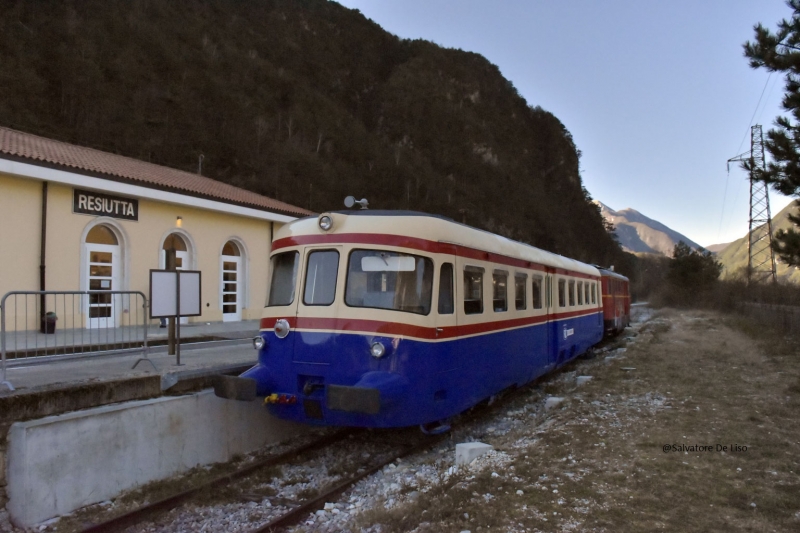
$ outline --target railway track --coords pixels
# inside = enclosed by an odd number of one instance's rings
[[[226,501],[217,495],[223,488],[244,480],[260,471],[271,467],[292,465],[297,466],[319,458],[308,455],[318,452],[324,452],[345,440],[350,452],[357,452],[384,438],[392,441],[384,447],[393,449],[370,453],[372,458],[380,455],[380,459],[369,465],[357,461],[351,462],[360,466],[346,469],[348,476],[324,484],[325,488],[311,497],[303,498],[284,497],[280,494],[274,494],[269,500],[279,503],[273,505],[269,518],[253,529],[238,529],[249,533],[277,532],[300,522],[329,502],[337,501],[344,492],[360,481],[372,475],[399,459],[421,452],[438,444],[450,435],[424,436],[415,429],[377,432],[359,429],[350,429],[337,432],[303,446],[257,462],[196,487],[138,508],[112,519],[81,529],[82,533],[125,531],[126,529],[152,521],[151,527],[143,530],[150,531],[179,531],[180,527],[172,527],[162,521],[156,524],[156,519],[206,494],[215,493],[213,506],[220,507],[239,497],[256,506],[259,500],[253,498],[253,493],[230,491]],[[502,398],[494,407],[480,406],[462,415],[459,425],[463,427],[476,419],[492,416],[491,412],[500,409],[509,397]],[[396,440],[407,439],[412,442],[398,446]],[[554,376],[549,376],[543,381],[548,381]],[[355,475],[348,475],[355,470]]]
[[[193,488],[137,508],[114,518],[83,528],[82,533],[133,531],[132,527],[152,523],[151,529],[145,526],[145,530],[171,530],[169,524],[155,524],[164,515],[214,492],[221,492],[224,487],[247,481],[248,477],[266,468],[297,463],[298,457],[305,461],[312,461],[321,457],[307,457],[316,452],[323,452],[345,441],[351,453],[361,453],[362,444],[359,437],[370,432],[364,430],[343,430],[293,450],[262,460]],[[272,515],[267,522],[251,530],[251,533],[262,532],[276,532],[299,522],[315,511],[323,508],[326,503],[337,499],[349,488],[363,479],[376,473],[389,464],[402,458],[422,451],[442,441],[447,435],[431,437],[419,435],[413,443],[398,446],[395,442],[389,445],[391,449],[370,453],[372,457],[380,457],[376,462],[358,468],[355,474],[328,484],[321,492],[311,497],[295,502],[290,498],[283,498],[279,493],[273,500],[281,501],[283,509]],[[223,499],[228,500],[244,497],[239,503],[252,501],[252,495],[245,492]],[[375,440],[373,434],[366,439]]]
[[[410,455],[421,452],[437,444],[445,439],[448,435],[439,435],[423,438],[417,443],[406,448],[399,453],[393,455],[389,458],[375,465],[363,472],[339,483],[318,496],[289,511],[249,533],[269,533],[276,532],[296,524],[309,514],[315,510],[323,508],[325,503],[338,498],[349,488],[365,478],[376,473],[391,463]]]
[[[138,524],[181,505],[202,492],[229,484],[234,481],[241,479],[261,469],[286,463],[303,454],[317,450],[333,444],[347,438],[353,434],[353,430],[342,430],[307,444],[301,447],[270,457],[187,490],[148,504],[139,507],[126,513],[100,523],[89,526],[81,530],[81,533],[100,533],[122,531],[128,527]]]

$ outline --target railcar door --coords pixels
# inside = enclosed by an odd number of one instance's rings
[[[441,260],[438,264],[433,296],[434,302],[431,314],[435,328],[434,341],[429,344],[431,352],[428,358],[432,363],[432,391],[435,416],[446,416],[454,410],[460,410],[460,402],[470,402],[465,398],[460,370],[462,366],[459,355],[464,352],[457,348],[465,341],[459,337],[457,305],[460,293],[455,254]]]
[[[300,268],[300,281],[296,317],[298,330],[295,336],[293,360],[296,363],[307,363],[321,365],[330,365],[336,358],[336,354],[346,351],[345,347],[341,346],[342,336],[337,334],[338,303],[336,297],[339,288],[343,283],[342,275],[346,258],[342,256],[342,246],[309,246],[304,248]]]
[[[557,324],[554,309],[554,302],[553,287],[554,285],[552,273],[547,273],[545,277],[545,296],[547,343],[547,349],[549,365],[547,371],[553,368],[557,359],[557,353],[558,349],[556,333]]]

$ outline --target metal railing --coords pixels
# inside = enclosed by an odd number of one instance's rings
[[[71,358],[142,351],[144,360],[152,363],[148,357],[147,331],[148,327],[148,300],[141,291],[12,291],[5,294],[0,301],[0,351],[2,355],[2,379],[0,385],[15,390],[7,378],[7,367],[22,364],[44,363]]]
[[[800,330],[800,306],[770,304],[754,303],[747,302],[739,304],[738,308],[739,312],[752,318],[757,321],[764,323],[769,324],[785,333],[792,333],[797,334]]]

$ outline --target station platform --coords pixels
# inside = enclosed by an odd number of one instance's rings
[[[252,344],[252,339],[258,332],[259,320],[221,323],[196,323],[181,326],[180,366],[175,355],[169,355],[166,344],[167,328],[152,327],[148,329],[149,357],[144,361],[142,350],[98,354],[91,352],[81,354],[32,357],[7,360],[6,379],[14,388],[13,392],[0,385],[0,406],[20,403],[22,395],[30,398],[59,396],[63,399],[60,406],[43,410],[48,414],[109,403],[155,397],[166,394],[178,394],[211,386],[211,376],[218,374],[239,374],[257,362],[257,353]],[[92,400],[88,389],[95,390],[96,400]],[[3,415],[0,419],[21,419]],[[27,413],[17,413],[22,418]]]
[[[51,351],[62,353],[76,351],[85,346],[142,344],[144,329],[142,325],[111,328],[71,328],[63,329],[56,327],[55,333],[45,334],[38,330],[6,331],[5,345],[9,360],[13,360],[15,354],[27,352],[35,356]],[[259,331],[259,319],[234,322],[197,322],[180,325],[180,335],[183,342],[190,343],[194,342],[250,338]],[[150,346],[165,344],[168,336],[167,327],[161,327],[157,321],[153,321],[147,328],[147,339]]]

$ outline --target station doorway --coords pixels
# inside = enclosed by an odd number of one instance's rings
[[[108,291],[121,290],[119,281],[120,277],[120,248],[118,239],[112,230],[106,226],[101,224],[92,228],[86,236],[85,244],[88,263],[87,273],[88,275],[87,286],[90,291]],[[86,313],[88,317],[87,327],[91,329],[116,327],[116,319],[115,298],[110,294],[91,294],[88,299]]]

